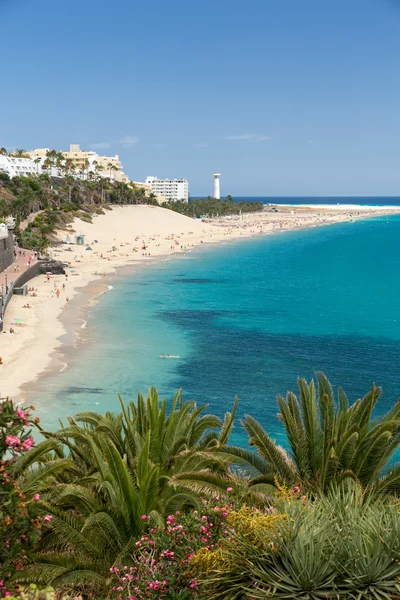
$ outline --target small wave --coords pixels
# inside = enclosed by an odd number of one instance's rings
[[[63,363],[63,365],[59,372],[63,372],[67,367],[68,366],[67,363]]]
[[[106,290],[103,291],[98,294],[97,297],[99,297],[104,294],[112,290],[113,289],[114,289],[112,285],[108,285]]]
[[[86,319],[82,324],[80,328],[81,329],[86,329],[88,321],[87,323]]]

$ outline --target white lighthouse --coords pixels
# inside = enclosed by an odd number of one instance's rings
[[[220,199],[220,173],[214,173],[214,198],[219,199]]]

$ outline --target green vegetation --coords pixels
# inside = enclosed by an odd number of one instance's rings
[[[399,446],[400,401],[383,417],[372,419],[373,411],[379,398],[381,390],[374,385],[366,396],[350,405],[346,393],[339,387],[337,403],[330,383],[323,373],[316,373],[318,389],[312,381],[308,386],[305,380],[299,379],[300,400],[290,391],[285,399],[278,395],[279,417],[285,428],[291,451],[290,455],[273,441],[254,418],[246,416],[243,425],[249,438],[249,444],[257,449],[257,461],[253,452],[235,448],[225,450],[232,453],[232,458],[239,458],[250,478],[249,485],[258,491],[271,484],[271,479],[276,477],[287,485],[300,485],[312,494],[326,493],[333,482],[337,484],[348,478],[358,481],[366,491],[388,493],[400,493],[400,467],[387,468]]]
[[[167,206],[172,210],[190,217],[200,218],[201,217],[214,217],[234,215],[239,215],[243,213],[252,213],[262,211],[264,206],[261,202],[254,202],[246,201],[234,202],[232,197],[228,195],[225,199],[218,200],[209,196],[205,199],[196,199],[192,200],[188,203],[182,202],[172,202]]]
[[[42,251],[50,245],[54,238],[54,231],[59,228],[63,229],[76,217],[90,222],[92,214],[101,212],[104,206],[118,204],[157,204],[154,195],[146,196],[144,189],[123,183],[113,181],[91,172],[83,174],[86,179],[74,178],[71,174],[73,170],[72,165],[66,164],[63,178],[50,177],[47,173],[36,176],[11,178],[6,174],[0,172],[0,219],[12,215],[16,220],[16,234],[18,242],[22,247]],[[51,151],[45,162],[45,168],[50,169],[53,165],[60,167],[60,157],[54,158]]]
[[[9,401],[0,410],[0,471],[3,483],[0,499],[0,521],[5,542],[0,568],[1,593],[33,583],[42,588],[51,585],[59,598],[63,595],[127,600],[204,598],[209,600],[294,599],[314,600],[333,599],[384,600],[400,598],[400,572],[399,467],[391,465],[400,442],[400,410],[398,402],[384,417],[372,418],[380,391],[374,385],[365,397],[350,404],[341,388],[335,398],[330,383],[322,373],[316,373],[317,384],[299,379],[299,399],[290,391],[285,399],[278,396],[279,417],[286,429],[290,451],[280,448],[250,415],[242,420],[252,450],[229,445],[238,402],[222,420],[177,393],[169,407],[152,388],[147,398],[142,395],[127,404],[120,399],[121,411],[117,414],[79,413],[54,433],[45,431],[31,418],[29,410],[18,409]],[[36,425],[45,440],[35,446],[26,426]]]

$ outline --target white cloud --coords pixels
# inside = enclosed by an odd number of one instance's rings
[[[130,135],[126,135],[124,136],[118,140],[118,143],[124,146],[124,147],[128,147],[136,145],[139,141],[139,137]]]
[[[272,137],[263,135],[255,134],[243,134],[241,135],[233,135],[224,137],[223,139],[230,141],[267,141],[271,139],[271,138]]]
[[[90,144],[90,148],[95,149],[106,149],[111,147],[111,143],[107,142],[97,142]]]

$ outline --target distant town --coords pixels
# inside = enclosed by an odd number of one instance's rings
[[[93,151],[83,151],[78,144],[71,144],[69,151],[57,151],[46,148],[40,148],[30,151],[18,150],[8,154],[4,147],[0,149],[0,172],[4,172],[12,178],[19,176],[30,176],[46,174],[52,177],[65,177],[66,175],[83,180],[89,180],[102,177],[118,182],[143,188],[147,194],[153,193],[159,203],[172,202],[189,202],[189,187],[187,179],[159,179],[154,176],[147,177],[145,182],[131,181],[124,171],[118,155],[112,156],[101,156]]]

